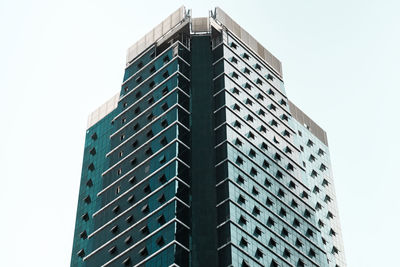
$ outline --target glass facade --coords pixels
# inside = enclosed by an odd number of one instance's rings
[[[174,26],[168,24],[168,31],[159,39],[133,56],[140,44],[135,44],[131,50],[119,95],[113,103],[108,102],[92,115],[87,132],[71,262],[72,266],[345,266],[344,253],[336,204],[326,134],[314,123],[307,124],[304,114],[287,99],[279,62],[265,49],[250,36],[218,8],[207,18],[193,19],[182,7],[177,12],[183,11],[182,20]]]

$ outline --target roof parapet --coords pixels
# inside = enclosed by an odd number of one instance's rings
[[[137,56],[146,50],[150,46],[166,35],[172,30],[179,25],[189,17],[184,6],[182,6],[174,12],[154,28],[138,41],[130,47],[128,48],[126,60],[127,65]]]
[[[265,48],[253,37],[246,31],[220,8],[216,6],[214,14],[212,14],[213,18],[218,21],[223,25],[231,32],[234,34],[241,40],[259,56],[278,73],[281,77],[283,76],[282,71],[282,65],[280,61]]]

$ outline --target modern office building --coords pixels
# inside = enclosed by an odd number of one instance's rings
[[[326,133],[286,97],[280,61],[275,57],[218,7],[208,17],[192,18],[190,10],[181,7],[128,50],[125,73],[120,92],[90,115],[87,128],[72,255],[71,266],[297,266],[346,266],[337,209]]]

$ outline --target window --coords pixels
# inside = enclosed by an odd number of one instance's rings
[[[150,155],[154,153],[153,152],[151,148],[149,148],[145,151],[146,155]]]
[[[266,178],[264,184],[268,187],[270,187],[272,185],[270,181]]]
[[[155,86],[155,82],[153,81],[151,81],[149,85],[150,88],[153,88]]]
[[[150,130],[146,133],[147,138],[150,138],[154,136],[153,132],[154,131]]]
[[[163,146],[167,145],[168,141],[167,141],[166,137],[164,137],[160,140],[160,144]]]
[[[257,248],[257,249],[255,254],[256,258],[261,258],[265,255],[264,254],[261,249]]]
[[[235,86],[233,89],[232,87],[232,93],[239,95],[240,92],[239,91]]]
[[[285,100],[283,99],[281,99],[280,104],[284,106],[288,105],[287,104]]]
[[[268,90],[268,94],[273,96],[276,94],[274,92],[271,88]]]
[[[288,233],[287,229],[283,227],[281,233],[281,234],[283,237],[287,237],[289,233]]]
[[[95,155],[96,153],[96,149],[93,147],[90,151],[90,153],[91,155]]]
[[[139,252],[140,255],[144,257],[148,255],[148,251],[146,247],[142,248]]]
[[[293,208],[297,208],[298,207],[298,203],[294,200],[291,201],[291,205]]]
[[[116,246],[112,246],[108,251],[110,254],[114,254],[115,253],[117,249],[116,250]]]
[[[258,236],[262,235],[262,232],[260,228],[256,226],[254,231],[254,235]]]
[[[254,68],[260,71],[261,71],[261,64],[260,66],[257,62],[254,66]]]
[[[91,139],[93,140],[97,140],[98,136],[97,137],[97,133],[93,133],[95,134],[92,134]]]
[[[128,237],[124,239],[124,241],[126,244],[130,244],[132,241],[132,236],[128,236]]]
[[[294,171],[294,166],[290,163],[288,163],[287,168],[289,171]]]
[[[143,192],[147,194],[149,194],[151,192],[151,188],[149,184],[148,184],[143,188]]]
[[[298,247],[302,247],[303,245],[301,241],[297,238],[296,239],[295,245]]]
[[[145,235],[149,234],[150,233],[149,229],[147,225],[146,225],[140,229],[140,232]]]
[[[269,107],[270,110],[272,110],[276,111],[276,106],[272,104],[270,104]]]
[[[131,165],[133,166],[137,164],[137,160],[135,156],[131,161]]]
[[[166,55],[163,59],[164,64],[165,63],[169,62],[170,59],[168,55]]]
[[[244,68],[243,73],[244,71],[244,73],[249,75],[251,73],[249,69],[248,68]]]
[[[240,175],[238,175],[237,180],[237,182],[243,184],[245,182],[244,178]]]
[[[263,84],[262,80],[258,78],[256,80],[256,84],[261,85]]]
[[[231,42],[230,45],[231,48],[236,49],[237,49],[237,44],[233,42]]]
[[[283,257],[288,258],[290,258],[291,254],[288,249],[285,248],[283,252]]]
[[[238,61],[235,57],[232,57],[231,60],[231,62],[235,63],[236,65]]]
[[[259,190],[254,186],[253,185],[252,194],[256,196],[259,195]]]
[[[165,79],[169,77],[169,73],[168,70],[163,73],[163,78]]]
[[[260,214],[260,209],[256,206],[254,206],[253,210],[253,214],[258,215]]]
[[[135,200],[135,196],[134,195],[130,195],[127,200],[128,203],[133,203]]]
[[[299,227],[300,226],[300,222],[295,218],[293,221],[293,226],[295,227]]]
[[[113,226],[110,230],[110,232],[115,233],[113,234],[117,233],[118,229],[118,226],[117,225]]]
[[[240,243],[241,246],[246,247],[247,247],[248,243],[249,242],[245,239],[247,238],[242,237]]]
[[[306,145],[310,147],[314,145],[312,144],[314,144],[312,140],[309,139],[307,143],[308,144]]]
[[[231,74],[233,78],[238,79],[239,77],[239,75],[235,72],[234,72]]]
[[[163,88],[162,93],[164,97],[168,92],[168,87],[167,86]]]
[[[269,246],[272,248],[276,246],[276,241],[272,238],[270,238],[268,245]],[[277,264],[276,266],[278,266]]]
[[[166,175],[164,174],[160,176],[159,179],[160,183],[162,183],[162,184],[166,182],[167,180]]]
[[[166,221],[165,217],[163,216],[165,215],[162,215],[157,218],[157,222],[161,225],[163,225]]]
[[[254,120],[252,116],[250,115],[247,116],[247,121],[249,121],[253,122]]]
[[[150,205],[146,204],[142,207],[142,210],[141,208],[142,213],[148,213],[149,211],[149,206]]]
[[[142,94],[141,95],[141,91],[138,91],[135,96],[137,97],[135,98],[140,98]]]
[[[253,105],[253,102],[248,98],[247,98],[245,103],[251,106]]]
[[[148,101],[148,104],[150,104],[154,103],[154,99],[151,95],[150,99],[149,97],[147,101]]]
[[[252,158],[256,157],[256,152],[252,149],[250,149],[249,154],[250,157]]]
[[[326,195],[324,201],[327,203],[331,202],[331,197],[328,195]]]
[[[266,77],[268,80],[273,81],[274,77],[270,74],[267,74]]]
[[[268,196],[266,200],[266,204],[269,208],[270,207],[274,204],[272,200],[271,200]]]
[[[242,214],[239,219],[239,224],[244,225],[248,224],[247,223],[247,220],[246,219]]]
[[[267,131],[266,127],[263,125],[261,125],[260,128],[260,132],[262,132],[266,133]]]
[[[268,150],[268,145],[264,142],[262,142],[261,147],[262,150]]]
[[[249,83],[245,83],[244,88],[250,90],[252,89],[252,87]]]
[[[247,53],[244,53],[242,56],[244,59],[249,60],[250,57],[249,56]]]
[[[248,138],[253,139],[255,139],[255,135],[250,131],[249,130],[248,137]]]
[[[165,196],[163,193],[162,195],[158,197],[157,201],[160,203],[164,203],[166,200]]]
[[[135,115],[136,114],[140,113],[140,107],[137,107],[134,111]]]
[[[133,222],[133,216],[131,215],[129,216],[125,219],[126,222],[130,224],[131,223]],[[127,238],[126,240],[125,238],[125,243],[126,241],[128,239],[128,242],[130,242],[131,238],[130,240]]]
[[[240,122],[236,120],[234,123],[234,127],[241,128],[241,126]]]
[[[163,119],[161,123],[162,127],[164,127],[164,128],[168,126],[168,123],[166,119],[164,119],[164,121]]]
[[[116,190],[116,194],[119,194],[121,191],[121,186],[117,186]]]
[[[154,65],[150,68],[150,73],[154,73],[156,69]]]
[[[281,217],[286,217],[287,213],[285,209],[281,208],[279,214]]]
[[[270,167],[270,163],[269,165],[268,161],[264,160],[263,163],[262,167],[265,169],[268,169]]]
[[[264,100],[264,96],[259,93],[257,96],[257,100],[258,99],[262,101]]]
[[[284,197],[285,196],[285,192],[282,191],[282,189],[279,189],[278,192],[278,197]]]
[[[160,107],[164,110],[162,111],[166,111],[168,108],[168,103],[165,103]]]
[[[268,217],[267,224],[268,227],[271,227],[275,225],[275,224],[274,220],[270,217]]]
[[[301,138],[302,134],[302,133],[299,129],[298,131],[298,134]]]
[[[140,77],[137,77],[135,81],[137,81],[135,82],[139,84],[141,81],[142,83],[143,78],[142,80],[142,76],[138,76]]]
[[[313,237],[314,233],[313,232],[309,227],[306,232],[306,236],[309,237]]]
[[[156,243],[159,247],[163,246],[165,243],[164,238],[161,236],[157,238]]]
[[[124,89],[125,92],[128,92],[129,89],[127,85]]]
[[[290,136],[290,135],[289,131],[288,131],[285,129],[282,134],[283,134],[283,136],[291,137]]]
[[[90,204],[91,203],[91,199],[89,195],[84,198],[84,202],[87,204]]]
[[[136,182],[136,178],[137,177],[133,176],[129,179],[129,183],[134,184]]]
[[[118,212],[120,209],[119,205],[117,205],[112,209],[113,213],[118,213]]]
[[[84,231],[80,233],[80,238],[85,239],[87,238],[87,233],[84,229]]]
[[[92,179],[89,179],[86,184],[87,188],[88,187],[94,186],[93,185]]]
[[[244,197],[240,194],[238,198],[238,203],[245,204],[246,201]]]
[[[234,104],[233,109],[239,111],[240,111],[240,106],[238,104]]]
[[[125,135],[123,133],[120,137],[121,142],[125,137]]]

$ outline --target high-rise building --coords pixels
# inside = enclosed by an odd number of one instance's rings
[[[120,92],[90,115],[87,130],[72,255],[71,266],[336,266],[346,266],[337,209],[326,133],[288,99],[285,92],[280,61],[275,57],[218,7],[206,17],[192,18],[190,10],[181,7],[128,50],[126,68]]]

